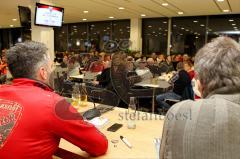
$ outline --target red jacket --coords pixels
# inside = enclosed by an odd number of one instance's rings
[[[66,102],[64,98],[54,93],[52,89],[43,83],[37,81],[21,78],[23,79],[15,79],[12,85],[6,85],[0,86],[0,159],[51,159],[59,144],[60,138],[63,138],[74,144],[91,155],[96,156],[103,155],[106,151],[108,146],[108,142],[104,135],[99,132],[94,126],[82,120],[82,118],[70,104]]]

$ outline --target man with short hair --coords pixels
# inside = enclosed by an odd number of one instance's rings
[[[3,85],[0,89],[0,159],[50,159],[58,147],[60,139],[63,138],[72,143],[93,156],[103,155],[106,151],[108,146],[108,142],[104,135],[97,130],[94,126],[84,121],[77,111],[62,97],[54,93],[52,89],[47,85],[51,82],[52,62],[47,52],[47,48],[44,44],[36,42],[27,42],[23,43],[18,43],[6,53],[9,70],[14,78],[12,85]]]
[[[240,70],[240,45],[232,39],[227,37],[218,37],[199,50],[195,58],[195,62],[194,66],[196,73],[200,91],[203,98],[196,101],[184,101],[175,105],[168,111],[164,125],[160,153],[160,159],[240,159],[240,140],[239,136],[240,132]]]

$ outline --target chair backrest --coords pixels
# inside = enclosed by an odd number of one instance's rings
[[[103,88],[91,86],[87,85],[86,88],[87,94],[89,98],[89,100],[94,100],[89,102],[91,102],[95,101],[94,102],[106,105],[114,106],[118,106],[118,105],[120,101],[120,99],[117,94],[109,90]]]

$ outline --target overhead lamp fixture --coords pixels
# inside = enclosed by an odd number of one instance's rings
[[[199,26],[203,27],[206,25],[202,24]]]
[[[10,25],[10,27],[14,27],[14,25]]]
[[[162,23],[166,24],[168,22],[165,21]]]
[[[17,19],[15,18],[13,19],[11,20],[13,21],[17,21]]]
[[[198,21],[196,20],[192,21],[195,23],[198,23]]]
[[[235,26],[237,24],[232,24],[232,26]]]
[[[229,19],[229,22],[233,22],[234,20],[233,19]]]
[[[141,14],[142,18],[143,17],[147,16],[145,14]]]
[[[110,15],[109,19],[113,19],[115,17],[111,16]]]
[[[117,8],[120,10],[124,10],[126,8],[122,7]]]
[[[216,0],[219,2],[224,2],[224,0]]]
[[[84,18],[85,19],[81,19],[84,21],[88,20]]]
[[[90,12],[86,10],[82,12],[85,13],[85,14]]]
[[[229,12],[231,11],[228,9],[225,9],[222,11],[226,13]]]
[[[184,13],[180,11],[180,12],[177,13],[180,15],[184,14]]]
[[[168,3],[162,3],[162,6],[168,6]]]

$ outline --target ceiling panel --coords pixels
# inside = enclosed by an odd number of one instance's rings
[[[80,22],[84,17],[89,21],[94,21],[109,20],[108,16],[114,16],[114,19],[120,19],[141,18],[141,14],[145,14],[147,16],[143,18],[156,17],[166,17],[185,16],[206,15],[225,14],[220,10],[226,7],[232,8],[232,13],[240,13],[240,0],[226,0],[223,2],[218,2],[215,0],[50,0],[50,2],[57,6],[64,7],[65,9],[64,22],[67,23]],[[1,0],[0,21],[0,27],[8,27],[12,24],[19,27],[19,19],[17,6],[20,5],[25,6],[29,6],[33,0]],[[182,11],[185,13],[182,15],[178,15],[177,12]],[[89,12],[87,15],[82,12],[87,9]],[[15,22],[11,20],[17,17],[18,21]],[[163,6],[162,3],[168,3],[168,6]],[[124,7],[124,10],[119,10],[118,7]],[[49,0],[39,0],[43,2],[47,2]]]

